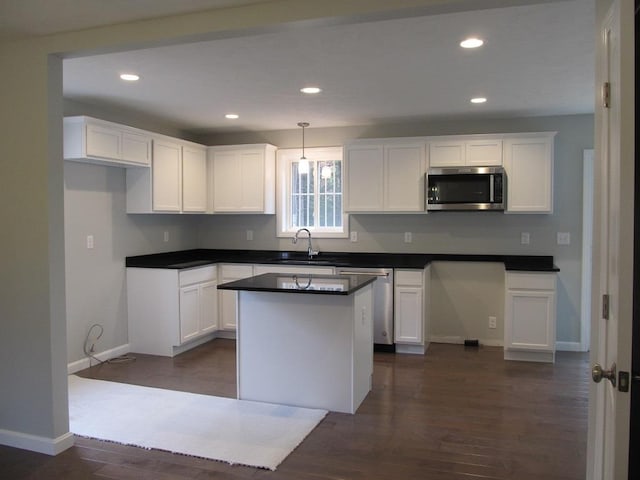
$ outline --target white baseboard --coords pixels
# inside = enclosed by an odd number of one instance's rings
[[[580,342],[571,342],[557,341],[556,344],[556,351],[584,352],[589,350],[583,350]]]
[[[458,336],[434,336],[432,335],[429,340],[433,343],[457,344],[464,345],[465,338]],[[499,347],[503,347],[503,341],[494,339],[479,339],[479,344],[485,346]]]
[[[106,361],[120,356],[126,354],[130,352],[130,344],[125,344],[99,353],[96,353],[94,356],[102,361]],[[82,359],[68,364],[68,374],[72,374],[82,370],[90,367],[90,363],[95,364],[95,361],[88,358]]]
[[[69,432],[54,439],[18,432],[0,429],[0,444],[20,449],[32,451],[49,455],[57,455],[66,450],[74,445],[74,435]]]

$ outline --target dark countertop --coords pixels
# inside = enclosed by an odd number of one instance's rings
[[[226,290],[251,291],[260,292],[298,293],[332,295],[349,295],[377,280],[375,276],[359,275],[295,275],[276,273],[267,273],[251,277],[218,285],[217,289]]]
[[[553,264],[553,256],[492,255],[470,254],[419,254],[375,253],[322,252],[311,260],[308,259],[306,253],[301,251],[291,252],[267,250],[235,250],[195,249],[181,251],[126,257],[126,267],[182,269],[220,263],[232,263],[330,266],[360,268],[392,268],[423,269],[431,262],[441,261],[490,262],[503,263],[507,271],[531,271],[558,272],[559,268]]]

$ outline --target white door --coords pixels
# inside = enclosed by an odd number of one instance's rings
[[[633,40],[633,2],[615,0],[607,14],[602,17],[599,29],[596,81],[598,88],[606,83],[610,85],[610,98],[606,106],[604,92],[596,107],[596,143],[594,243],[592,317],[591,366],[599,365],[612,379],[619,380],[612,366],[617,365],[617,371],[630,371],[630,349],[633,289],[632,252],[633,230],[633,106],[624,105],[620,98],[628,92],[634,93],[626,83],[630,76],[633,83],[633,70],[628,76],[621,72],[622,47]],[[587,462],[587,478],[596,480],[627,479],[629,434],[629,394],[619,391],[611,380],[604,378],[598,383],[591,383],[589,402],[589,430]],[[604,307],[605,295],[608,299],[609,308]]]

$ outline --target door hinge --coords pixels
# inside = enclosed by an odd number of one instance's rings
[[[607,82],[603,83],[602,91],[602,95],[603,107],[606,108],[610,108],[611,89],[611,85],[610,82]]]
[[[608,294],[603,294],[602,297],[602,318],[606,320],[610,319],[609,318],[610,310],[610,295]]]

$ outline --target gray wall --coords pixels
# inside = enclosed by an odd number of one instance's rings
[[[316,245],[322,251],[343,251],[453,253],[474,253],[552,255],[561,271],[558,278],[558,318],[557,339],[564,342],[580,342],[580,302],[582,222],[582,172],[583,150],[593,148],[593,115],[572,115],[572,116],[495,119],[462,119],[453,121],[409,123],[372,127],[355,127],[339,129],[309,129],[304,140],[310,146],[340,145],[348,139],[361,138],[477,133],[494,133],[555,131],[554,210],[553,215],[508,215],[500,213],[444,213],[405,215],[350,215],[350,231],[358,231],[358,243],[352,243],[347,239],[318,239]],[[203,216],[200,228],[200,246],[207,248],[292,249],[290,239],[277,238],[275,216]],[[268,142],[283,148],[300,146],[300,129],[285,132],[275,131],[199,138],[201,143],[210,144]],[[434,324],[434,334],[444,336],[462,335],[464,329],[472,330],[478,326],[469,324],[461,328],[447,327],[443,322]],[[570,232],[571,246],[556,246],[556,232]],[[437,312],[459,319],[455,312],[434,303]],[[520,245],[520,235],[522,231],[531,232],[530,245]],[[405,231],[413,232],[413,243],[405,244],[403,240]],[[246,229],[254,230],[254,241],[246,241]],[[487,332],[489,338],[496,332]]]
[[[198,219],[193,216],[169,215],[127,215],[125,211],[126,193],[124,168],[69,162],[64,163],[65,244],[66,272],[67,344],[67,361],[72,362],[84,359],[83,345],[90,326],[97,323],[103,326],[105,332],[95,347],[97,353],[127,344],[128,338],[125,275],[125,256],[195,248],[197,244],[197,231]],[[88,249],[86,243],[87,235],[94,235],[94,249]],[[169,242],[164,242],[164,231],[169,232]]]

